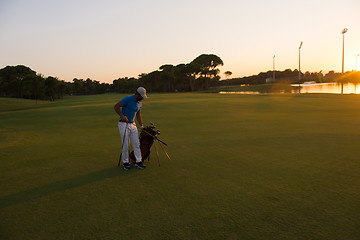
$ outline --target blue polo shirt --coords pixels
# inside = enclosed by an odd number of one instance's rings
[[[124,105],[122,108],[122,112],[128,119],[128,121],[134,121],[135,117],[135,114],[141,109],[142,105],[141,101],[137,101],[134,94],[130,96],[125,97],[119,101]]]

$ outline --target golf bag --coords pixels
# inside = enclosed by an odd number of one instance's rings
[[[146,160],[148,158],[150,161],[150,150],[154,142],[155,138],[159,133],[160,135],[160,131],[155,129],[155,126],[151,125],[153,126],[149,126],[145,127],[143,131],[141,131],[140,136],[140,147],[141,151],[142,161]],[[133,150],[130,154],[130,161],[135,164],[136,160]]]

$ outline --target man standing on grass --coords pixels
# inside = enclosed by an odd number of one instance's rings
[[[141,154],[139,137],[138,136],[138,131],[135,122],[135,115],[140,128],[144,128],[143,127],[141,112],[142,103],[140,102],[145,98],[147,98],[146,89],[142,87],[139,87],[134,95],[129,96],[125,97],[116,104],[115,103],[114,109],[120,117],[118,125],[119,130],[122,141],[122,148],[123,166],[125,170],[130,170],[129,157],[129,146],[131,141],[134,149],[134,153],[136,160],[135,166],[139,168],[144,169],[146,166],[143,164]]]

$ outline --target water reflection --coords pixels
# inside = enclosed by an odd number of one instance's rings
[[[342,94],[340,93],[347,94],[360,94],[360,84],[348,83],[344,83],[343,85],[339,83],[319,83],[307,82],[309,83],[299,84],[291,84],[292,88],[291,93],[321,93]],[[251,91],[221,91],[220,94],[256,94],[279,93],[285,93],[285,91],[274,92],[272,91],[267,92]]]
[[[292,85],[293,87],[297,87],[297,90],[293,90],[293,93],[298,93],[299,91],[299,85],[300,87],[300,93],[326,93],[341,94],[342,92],[345,94],[360,94],[356,91],[359,90],[359,84],[348,83],[344,83],[343,86],[339,83],[305,83],[300,85],[296,84]]]
[[[218,93],[223,94],[260,94],[260,92],[256,91],[221,91]]]

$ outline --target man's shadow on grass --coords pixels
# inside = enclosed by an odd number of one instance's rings
[[[84,175],[61,181],[56,182],[43,186],[12,194],[0,198],[0,209],[15,205],[36,199],[58,192],[78,187],[106,179],[124,175],[134,171],[126,171],[119,167],[115,166],[110,168],[94,172]]]

